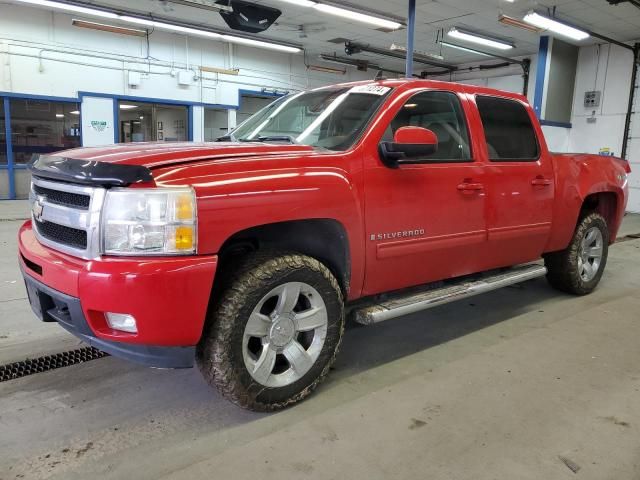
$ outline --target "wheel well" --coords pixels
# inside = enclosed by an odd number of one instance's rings
[[[258,226],[238,232],[224,242],[219,252],[220,266],[222,270],[233,260],[250,252],[263,250],[292,251],[312,257],[325,264],[337,279],[345,297],[349,290],[350,270],[350,259],[348,239],[345,229],[339,222],[331,219],[312,219],[307,220],[283,222]]]
[[[591,194],[586,197],[583,203],[581,211],[581,216],[589,212],[597,212],[605,219],[610,229],[615,225],[617,210],[617,198],[615,193],[611,192],[601,192],[599,193]]]

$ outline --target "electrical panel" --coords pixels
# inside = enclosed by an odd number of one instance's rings
[[[588,108],[595,107],[599,107],[601,98],[601,91],[586,91],[584,97],[584,107]]]
[[[187,70],[181,70],[183,71],[178,71],[178,84],[182,86],[188,86],[193,84],[194,82],[194,75],[193,71]]]
[[[142,77],[140,72],[133,71],[129,71],[128,74],[128,82],[129,86],[133,87],[137,87],[140,86]]]

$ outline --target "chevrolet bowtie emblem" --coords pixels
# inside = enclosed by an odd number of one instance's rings
[[[42,217],[44,209],[44,204],[43,206],[44,199],[41,197],[37,197],[32,207],[32,212],[34,219],[35,220],[39,222],[42,221]]]

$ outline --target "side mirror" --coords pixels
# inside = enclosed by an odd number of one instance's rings
[[[395,133],[393,142],[381,142],[379,148],[380,154],[383,161],[388,167],[395,168],[404,164],[414,164],[423,163],[427,160],[421,158],[432,154],[437,151],[438,141],[436,134],[432,131],[425,128],[413,126],[406,126],[398,129]]]

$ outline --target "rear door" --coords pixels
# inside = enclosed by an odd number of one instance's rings
[[[394,101],[378,124],[378,133],[364,162],[365,187],[366,261],[365,295],[396,289],[469,273],[480,270],[486,257],[483,250],[486,245],[484,166],[479,162],[470,138],[467,118],[471,107],[466,97],[455,92],[415,89],[405,93]],[[432,129],[438,138],[438,151],[424,158],[424,163],[391,168],[384,165],[377,151],[379,140],[392,140],[396,130],[404,126],[417,126]]]
[[[532,112],[523,102],[515,99],[481,95],[476,95],[475,100],[483,129],[485,144],[484,154],[487,158],[486,177],[488,199],[487,222],[489,254],[494,267],[512,265],[540,258],[550,234],[554,193],[554,172],[553,165]]]

